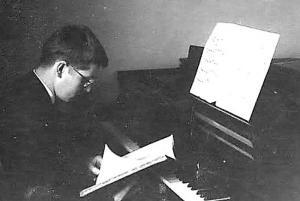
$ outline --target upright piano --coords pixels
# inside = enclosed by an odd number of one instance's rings
[[[299,167],[300,124],[299,120],[300,92],[300,72],[277,65],[273,61],[270,67],[249,122],[243,120],[230,113],[189,94],[189,90],[193,81],[204,47],[190,46],[188,57],[180,59],[181,64],[179,68],[173,69],[122,71],[118,72],[118,76],[121,92],[115,107],[113,123],[104,125],[110,132],[127,136],[118,138],[129,151],[174,133],[175,141],[174,148],[177,160],[168,162],[155,168],[154,174],[178,196],[178,200],[244,200],[297,200],[300,196],[300,188],[295,186],[291,179],[297,175]]]

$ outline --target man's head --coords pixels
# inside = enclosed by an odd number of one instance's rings
[[[61,99],[63,101],[68,102],[74,98],[75,96],[84,92],[89,92],[97,77],[99,70],[106,67],[109,62],[104,49],[99,41],[88,27],[81,25],[68,25],[54,32],[45,42],[42,48],[42,51],[40,59],[40,68],[47,69],[48,81],[51,89],[57,98]],[[50,78],[51,82],[49,82]]]

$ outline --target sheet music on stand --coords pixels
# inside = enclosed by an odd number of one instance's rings
[[[247,27],[229,23],[217,23],[205,46],[203,53],[194,81],[190,90],[190,93],[210,103],[216,102],[216,106],[229,112],[245,120],[249,121],[262,85],[269,68],[269,66],[279,39],[279,34],[259,30]]]

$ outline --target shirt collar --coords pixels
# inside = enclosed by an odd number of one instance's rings
[[[51,103],[54,104],[55,102],[55,97],[53,93],[49,88],[38,75],[39,74],[37,74],[35,69],[33,69],[33,71],[34,73],[43,85],[45,88],[51,100]]]

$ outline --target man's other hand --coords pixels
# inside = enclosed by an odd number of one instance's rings
[[[88,164],[88,167],[91,172],[95,175],[99,175],[101,166],[102,158],[102,156],[100,155],[96,155],[93,159],[92,157]]]

